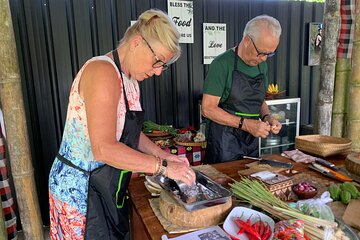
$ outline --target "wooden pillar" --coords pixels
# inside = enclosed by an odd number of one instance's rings
[[[348,103],[347,126],[346,133],[348,138],[352,139],[352,147],[353,151],[360,152],[360,110],[359,106],[360,96],[360,12],[359,14],[360,8],[360,3],[357,1],[356,8],[355,27],[354,36],[352,57],[353,57],[352,67],[352,71],[351,76],[349,80],[349,99]]]
[[[11,168],[16,192],[21,221],[25,237],[25,239],[30,239],[43,240],[42,222],[40,212],[38,198],[35,185],[34,174],[30,150],[23,98],[21,86],[21,81],[16,48],[9,2],[9,0],[0,0],[0,92],[0,96],[6,129]]]
[[[324,35],[321,43],[322,47],[321,57],[320,62],[320,86],[317,103],[317,117],[315,123],[315,132],[324,135],[330,135],[331,131],[332,108],[333,104],[333,95],[335,76],[335,67],[336,63],[338,39],[340,24],[340,0],[326,0],[324,8]]]

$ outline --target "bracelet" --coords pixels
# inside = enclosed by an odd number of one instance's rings
[[[239,124],[238,129],[242,129],[243,124],[244,120],[244,117],[242,116],[240,116],[240,120]]]
[[[159,173],[160,169],[160,161],[161,161],[159,157],[157,156],[155,156],[155,159],[156,163],[154,175],[157,175]]]
[[[266,114],[261,117],[261,121],[264,121],[266,117],[270,116],[270,114]]]

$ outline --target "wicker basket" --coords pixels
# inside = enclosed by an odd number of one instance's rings
[[[360,153],[350,153],[345,160],[345,168],[350,172],[356,175],[360,176]]]
[[[333,155],[340,154],[345,155],[351,153],[351,140],[349,139],[335,137],[322,135],[305,135],[296,137],[295,142],[295,147],[300,150],[309,153],[325,157]]]

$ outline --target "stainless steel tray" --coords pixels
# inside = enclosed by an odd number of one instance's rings
[[[192,211],[209,207],[227,202],[229,198],[231,198],[232,193],[228,190],[217,183],[204,174],[199,171],[195,170],[196,176],[196,185],[189,187],[183,183],[179,182],[163,176],[155,176],[154,180],[166,191],[181,205],[188,211]]]

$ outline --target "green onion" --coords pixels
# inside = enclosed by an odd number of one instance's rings
[[[149,120],[145,120],[143,124],[143,131],[146,132],[150,132],[154,130],[158,130],[163,132],[167,132],[173,135],[173,136],[177,136],[178,135],[175,128],[174,128],[170,125],[162,125],[156,124],[156,123]]]

